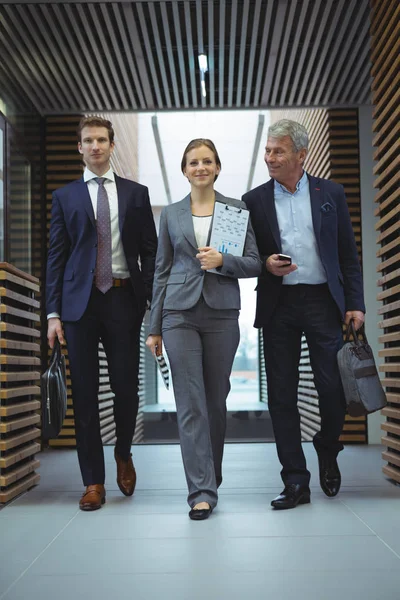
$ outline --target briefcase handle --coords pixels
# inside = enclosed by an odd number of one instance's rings
[[[358,347],[362,343],[359,338],[358,335],[362,334],[361,335],[364,343],[368,345],[368,342],[365,330],[364,323],[362,325],[357,332],[354,325],[354,321],[352,318],[347,326],[346,332],[345,343],[349,342],[350,341],[350,337],[352,334],[354,342]]]
[[[54,342],[54,343],[51,356],[49,362],[50,365],[54,363],[55,361],[59,361],[61,357],[62,352],[61,351],[61,346],[57,336]]]

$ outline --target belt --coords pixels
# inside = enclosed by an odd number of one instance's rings
[[[128,276],[128,278],[120,279],[122,278],[113,278],[112,287],[124,287],[128,286],[131,282],[131,280]],[[93,281],[93,285],[95,286],[96,284],[95,278]]]

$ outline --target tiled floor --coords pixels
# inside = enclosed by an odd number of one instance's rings
[[[230,444],[226,447],[224,478],[218,507],[207,521],[191,522],[187,515],[185,480],[178,446],[139,446],[134,448],[134,457],[139,483],[132,498],[124,498],[117,489],[112,448],[106,447],[107,475],[107,503],[101,510],[91,513],[80,512],[76,507],[82,490],[75,452],[66,450],[49,450],[41,455],[41,484],[0,511],[0,600],[90,600],[94,598],[126,600],[241,600],[400,600],[400,488],[387,481],[381,472],[381,447],[347,447],[340,457],[343,482],[341,494],[335,499],[327,499],[318,486],[316,457],[311,444],[306,444],[305,449],[312,474],[312,504],[288,511],[272,511],[269,501],[282,490],[274,444]]]

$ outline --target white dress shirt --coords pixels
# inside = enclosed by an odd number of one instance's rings
[[[110,214],[112,238],[112,269],[113,277],[124,279],[130,276],[122,245],[121,237],[119,227],[118,199],[117,190],[114,173],[111,168],[102,176],[105,180],[104,184],[108,197],[110,209]],[[86,167],[83,176],[84,180],[87,184],[94,212],[95,218],[97,218],[97,204],[98,184],[94,179],[99,177]]]
[[[211,225],[212,215],[208,216],[197,216],[193,215],[193,223],[196,241],[199,248],[201,247],[205,247],[207,244],[210,226]]]

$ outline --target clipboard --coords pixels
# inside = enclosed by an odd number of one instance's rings
[[[222,202],[215,201],[213,216],[209,238],[207,245],[214,248],[223,254],[231,254],[235,256],[243,256],[249,218],[249,212],[247,209]],[[207,271],[220,274],[217,269],[211,269]]]
[[[158,355],[160,356],[155,355],[155,357],[159,371],[162,377],[165,386],[168,391],[169,389],[169,368],[167,363],[163,355],[164,354]]]

